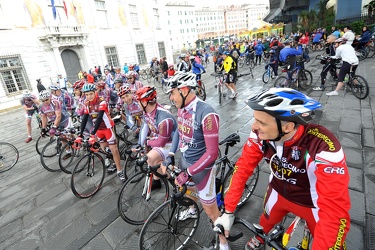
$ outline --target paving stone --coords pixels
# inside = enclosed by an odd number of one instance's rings
[[[353,222],[350,226],[350,231],[349,231],[346,239],[347,249],[366,249],[364,243],[365,238],[364,235],[365,231],[363,227],[358,225],[354,223]]]
[[[360,111],[356,110],[345,110],[345,111],[342,116],[340,123],[340,128],[339,126],[340,131],[347,132],[356,133],[360,134],[361,132],[361,123],[359,122],[360,120]]]
[[[111,247],[104,236],[102,234],[98,234],[98,235],[85,245],[82,249],[83,250],[96,250],[111,249]],[[127,245],[124,246],[127,246],[129,250],[130,249],[129,246],[136,246],[136,243],[138,243],[138,241],[137,242],[133,242]],[[138,237],[134,237],[137,239],[138,240]],[[136,247],[133,248],[136,249]]]
[[[349,188],[362,192],[363,192],[364,181],[363,180],[363,169],[359,169],[351,167],[348,167],[350,178]]]
[[[16,220],[10,223],[5,226],[0,228],[0,243],[12,236],[17,232],[21,231],[23,227],[21,218]]]
[[[343,132],[339,132],[339,136],[338,138],[342,146],[344,146],[354,148],[360,148],[362,145],[361,135],[360,134]]]
[[[364,208],[365,206],[365,197],[363,192],[361,192],[350,189],[349,192],[350,192],[351,208],[349,212],[350,214],[351,221],[359,225],[364,226],[365,226],[365,221],[366,217]]]
[[[365,182],[366,198],[366,213],[370,214],[375,215],[375,175],[371,174],[365,174],[364,177]]]
[[[367,245],[367,249],[371,249],[371,250],[375,249],[375,217],[372,213],[372,215],[367,215],[367,222],[368,224],[366,232]]]
[[[49,189],[47,191],[43,192],[39,195],[36,198],[36,206],[39,206],[43,204],[50,199],[55,197],[64,192],[68,191],[63,183],[60,183]]]
[[[346,155],[346,159],[347,163],[348,166],[362,169],[363,167],[363,159],[362,152],[361,150],[343,146],[343,149]]]
[[[133,225],[128,224],[119,217],[115,220],[115,221],[108,226],[103,232],[103,234],[106,238],[110,245],[114,248],[121,242],[125,239],[129,237],[138,227]]]
[[[114,204],[117,205],[118,195],[109,195],[104,199],[103,199],[94,206],[90,208],[89,213],[88,211],[87,215],[89,219],[93,224],[97,224],[98,223],[102,220],[115,208]]]
[[[373,115],[372,116],[371,109],[369,108],[364,108],[362,103],[361,110],[361,118],[362,126],[363,128],[372,129],[374,127],[374,123],[372,119]]]
[[[375,150],[375,132],[373,128],[369,128],[371,129],[363,129],[363,146],[368,147],[374,148],[372,149]]]
[[[33,235],[29,235],[25,238],[19,241],[15,244],[7,248],[7,249],[11,250],[12,249],[16,250],[23,249],[40,249],[43,245],[43,244],[39,236],[37,235],[31,234]]]

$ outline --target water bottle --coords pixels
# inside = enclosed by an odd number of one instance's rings
[[[344,78],[344,83],[347,83],[349,79],[347,76]]]

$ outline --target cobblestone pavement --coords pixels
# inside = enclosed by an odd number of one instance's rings
[[[23,110],[18,109],[0,114],[0,126],[1,141],[6,141],[15,145],[20,153],[20,160],[13,169],[0,175],[0,249],[138,249],[137,244],[140,227],[129,225],[120,218],[117,211],[117,197],[122,184],[114,175],[107,175],[102,189],[92,198],[81,200],[75,197],[70,189],[70,176],[61,172],[50,173],[43,168],[35,151],[35,142],[38,136],[39,130],[33,129],[33,140],[26,145],[26,131]],[[360,101],[349,92],[341,91],[339,96],[327,97],[323,91],[307,91],[310,96],[319,100],[324,105],[315,121],[327,127],[337,135],[345,150],[351,177],[350,188],[352,207],[350,211],[352,224],[350,232],[347,238],[348,249],[375,249],[375,141],[374,137],[375,91],[375,59],[367,59],[360,63],[357,73],[365,77],[370,84],[370,95],[367,99]],[[261,79],[265,65],[256,66],[253,79],[249,76],[240,78],[238,85],[239,96],[236,100],[224,99],[223,103],[219,105],[213,77],[209,75],[213,69],[212,62],[203,78],[207,91],[207,102],[213,106],[220,115],[220,139],[237,130],[241,137],[241,143],[230,149],[230,156],[236,160],[249,133],[252,120],[252,112],[243,101],[252,93],[265,87]],[[254,194],[244,207],[238,211],[239,216],[246,218],[255,223],[261,212],[263,196],[267,184],[268,172],[265,166],[262,166],[258,185]],[[208,245],[207,239],[212,236],[207,218],[202,218],[199,231],[195,237],[195,243],[190,244],[189,249],[198,249],[198,245]],[[313,72],[314,82],[318,82],[321,66],[318,61],[312,60],[306,67]],[[241,249],[247,237],[244,238],[232,245],[232,249]],[[160,103],[169,104],[168,99],[160,89],[159,98]],[[245,73],[244,67],[239,73]],[[35,119],[32,126],[36,127]],[[272,82],[265,86],[271,86]]]

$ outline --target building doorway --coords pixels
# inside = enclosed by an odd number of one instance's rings
[[[73,84],[78,78],[78,74],[81,69],[81,68],[77,54],[73,51],[69,49],[65,49],[61,54],[61,56],[63,63],[67,76],[67,80],[71,83]]]

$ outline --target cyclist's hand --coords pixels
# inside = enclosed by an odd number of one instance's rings
[[[137,152],[142,149],[142,146],[138,144],[133,146],[132,145],[131,151],[133,152]]]
[[[182,171],[177,177],[175,181],[177,185],[181,186],[180,187],[184,185],[190,178],[191,177],[186,170],[184,171]]]
[[[174,155],[170,155],[163,161],[162,165],[166,167],[168,167],[170,165],[174,166],[175,164],[175,162]]]
[[[233,213],[228,213],[224,212],[221,216],[216,219],[214,223],[215,227],[217,225],[222,225],[224,228],[225,232],[225,237],[229,237],[229,232],[233,224],[235,218]]]
[[[82,137],[78,136],[79,137],[75,137],[77,138],[75,139],[72,147],[75,149],[79,149],[81,147],[83,139]]]
[[[50,128],[49,133],[51,137],[55,135],[56,131],[56,127],[54,126]]]
[[[96,141],[95,135],[90,135],[89,141],[88,139],[89,144],[93,145]]]

